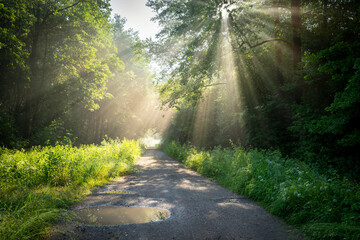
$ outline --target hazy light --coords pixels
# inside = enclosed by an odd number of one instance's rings
[[[238,83],[238,77],[235,65],[235,58],[231,43],[229,27],[228,9],[227,6],[221,9],[222,16],[222,20],[220,32],[220,39],[217,51],[217,59],[221,60],[217,63],[220,65],[221,69],[218,76],[213,78],[210,85],[204,90],[203,94],[204,98],[197,106],[197,110],[194,125],[192,140],[196,145],[206,145],[208,141],[208,136],[211,131],[210,127],[213,121],[219,121],[223,122],[228,121],[228,117],[235,113],[240,106],[240,95]],[[220,100],[221,106],[216,106],[217,100]],[[229,138],[232,136],[226,136]]]
[[[160,134],[154,131],[150,130],[149,130],[147,134],[141,139],[141,143],[147,147],[145,148],[156,148],[161,144],[162,140],[162,138]]]
[[[139,32],[139,36],[143,41],[147,38],[155,38],[156,33],[160,30],[158,24],[151,21],[151,18],[155,17],[156,14],[150,8],[145,5],[148,0],[111,0],[112,15],[118,14],[122,17],[126,17],[127,21],[125,25],[126,28],[131,28]]]
[[[243,108],[247,104],[256,106],[260,103],[261,95],[259,88],[260,83],[262,88],[277,90],[277,82],[273,82],[271,72],[261,64],[264,58],[276,65],[275,59],[274,48],[275,44],[278,44],[283,52],[289,52],[288,46],[282,42],[270,41],[266,40],[275,38],[272,36],[275,25],[273,21],[266,21],[261,25],[264,29],[263,33],[257,35],[258,39],[243,46],[249,48],[243,52],[239,49],[235,37],[231,32],[233,30],[230,25],[229,12],[236,15],[236,6],[229,4],[222,7],[218,12],[222,17],[221,27],[217,49],[217,54],[215,63],[220,69],[217,73],[213,74],[212,79],[201,79],[206,83],[202,93],[202,99],[197,102],[195,109],[195,114],[189,114],[181,117],[183,130],[188,132],[192,141],[196,145],[205,146],[217,143],[216,136],[222,139],[241,138],[245,135],[246,127],[241,116]],[[202,32],[198,31],[205,22],[201,22],[198,26],[189,26],[182,36],[175,36],[167,40],[168,46],[162,54],[176,59],[180,62],[187,45],[199,35],[203,34],[203,44],[192,52],[196,59],[202,58],[203,48],[207,48],[212,38],[211,32],[207,35]],[[272,8],[258,10],[255,7],[254,12],[257,17],[253,15],[243,16],[249,22],[257,26],[259,19],[268,18],[271,14],[276,13]],[[147,116],[148,122],[159,121],[156,117]],[[267,128],[267,123],[265,120],[260,122],[264,130]],[[145,141],[155,145],[154,138],[149,138]],[[190,60],[188,64],[198,65],[200,62]],[[170,122],[167,118],[163,123],[164,126],[169,126]],[[262,5],[262,1],[254,1],[250,3]],[[171,62],[173,68],[178,67],[177,62]],[[223,128],[218,128],[217,123],[222,124]],[[197,81],[199,80],[195,77],[189,81]],[[265,44],[261,44],[263,40]],[[260,55],[258,51],[262,51]]]

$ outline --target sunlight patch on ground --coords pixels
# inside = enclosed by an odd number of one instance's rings
[[[194,183],[187,179],[185,179],[176,185],[177,189],[178,188],[189,190],[191,190],[200,192],[209,191],[209,187],[205,186],[202,186],[198,184],[194,184]]]

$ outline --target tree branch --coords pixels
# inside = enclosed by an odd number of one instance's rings
[[[268,9],[272,9],[277,8],[284,9],[288,11],[292,10],[291,9],[289,6],[285,5],[282,5],[280,4],[275,7],[271,6],[267,7],[263,7],[263,8]]]
[[[73,7],[83,2],[86,2],[86,0],[79,0],[79,1],[71,5],[65,7],[61,9],[56,10],[56,11],[61,12]]]
[[[277,38],[273,38],[275,39],[268,39],[254,45],[249,44],[251,43],[246,42],[246,43],[250,48],[254,48],[266,43],[270,42],[279,41],[286,43],[286,44],[291,45],[291,43],[283,39]]]
[[[264,44],[270,42],[278,41],[283,42],[289,45],[290,46],[292,46],[292,44],[286,40],[284,39],[278,38],[268,39],[256,44],[252,45],[250,43],[245,36],[242,36],[242,31],[240,29],[233,20],[232,16],[230,14],[231,21],[233,25],[240,34],[240,39],[241,37],[242,42],[239,47],[240,49],[244,44],[248,45],[249,48],[254,48]]]
[[[204,88],[213,86],[222,85],[226,85],[226,83],[216,83],[212,84],[209,84],[204,86]]]
[[[46,22],[47,18],[48,18],[52,15],[57,11],[57,12],[61,12],[76,6],[77,5],[84,2],[87,2],[87,0],[80,0],[76,2],[75,3],[60,9],[56,9],[48,12],[44,17],[42,23]]]

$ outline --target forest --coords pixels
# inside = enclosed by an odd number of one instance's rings
[[[59,141],[76,141],[80,144],[93,143],[100,143],[104,136],[112,138],[139,138],[150,128],[154,126],[155,118],[144,123],[144,116],[157,115],[154,106],[156,100],[152,92],[151,74],[148,70],[149,57],[144,47],[146,43],[141,41],[135,31],[123,29],[126,19],[116,15],[112,20],[109,1],[51,1],[6,1],[1,2],[1,70],[0,145],[12,148],[25,148],[37,145],[52,145]]]
[[[162,147],[167,154],[234,191],[260,202],[272,212],[292,224],[301,226],[313,239],[360,239],[360,190],[358,186],[360,178],[360,38],[360,0],[148,0],[146,5],[156,13],[154,19],[161,27],[155,39],[142,40],[136,31],[125,29],[126,19],[118,15],[112,17],[110,0],[0,0],[0,219],[0,233],[7,239],[35,239],[44,234],[47,230],[36,230],[40,224],[59,215],[58,209],[73,203],[77,197],[68,198],[66,193],[73,192],[79,196],[102,182],[133,171],[134,159],[141,154],[139,139],[150,132],[162,135]],[[26,203],[30,197],[43,199],[45,209],[56,207],[37,223],[33,218],[34,212],[43,210]],[[311,184],[330,188],[326,193],[327,199],[318,198],[313,204],[310,199],[322,192],[289,188],[296,184]],[[281,203],[281,183],[288,181],[288,189],[294,192],[308,191],[302,201],[290,198]],[[95,157],[85,160],[97,167],[87,170],[81,167],[84,178],[66,170],[69,165],[80,170],[81,153]],[[255,179],[255,174],[273,184],[266,187],[278,189],[271,194],[257,185],[263,184]],[[240,153],[250,157],[246,164],[235,165]],[[115,155],[123,157],[126,164],[121,167],[112,161]],[[155,73],[150,71],[150,62],[155,62],[162,70]],[[301,182],[295,169],[308,173]],[[299,204],[308,206],[306,212],[297,212]],[[279,179],[272,179],[271,171],[281,172]],[[18,224],[25,227],[16,232],[9,229]],[[16,216],[21,216],[28,213],[21,224]],[[94,159],[103,162],[105,167],[97,166]],[[39,192],[50,194],[47,201]],[[53,175],[62,168],[63,176]],[[263,162],[274,161],[265,168]],[[324,214],[331,208],[334,214]],[[278,164],[284,167],[269,168]]]
[[[359,83],[359,11],[360,3],[356,1],[314,1],[308,0],[275,1],[234,1],[223,8],[219,8],[220,1],[203,2],[199,1],[149,1],[148,5],[158,12],[157,20],[165,25],[159,34],[160,40],[156,46],[157,53],[169,64],[163,75],[158,76],[158,89],[162,103],[177,110],[175,118],[167,134],[168,138],[183,143],[190,142],[195,145],[208,148],[219,145],[230,146],[229,139],[247,148],[278,149],[285,154],[321,168],[325,166],[336,169],[344,174],[349,174],[358,179],[360,167],[359,154]]]

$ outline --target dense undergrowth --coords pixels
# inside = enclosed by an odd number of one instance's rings
[[[193,147],[182,145],[176,142],[172,142],[163,145],[163,150],[170,156],[202,174],[210,178],[236,193],[242,194],[258,202],[272,213],[283,218],[286,222],[301,228],[311,239],[360,239],[360,187],[346,179],[341,179],[335,172],[331,172],[326,176],[319,173],[304,163],[296,160],[283,158],[278,151],[262,151],[256,150],[246,151],[240,147],[235,146],[231,149],[223,149],[219,147],[208,151],[200,151]]]
[[[65,208],[83,198],[93,188],[105,183],[114,178],[134,171],[136,159],[141,155],[141,147],[139,142],[125,139],[122,141],[116,140],[104,141],[101,146],[91,145],[85,145],[78,148],[67,145],[59,145],[52,147],[35,147],[28,151],[11,150],[4,148],[0,148],[0,239],[40,239],[45,236],[53,221],[65,216]]]

